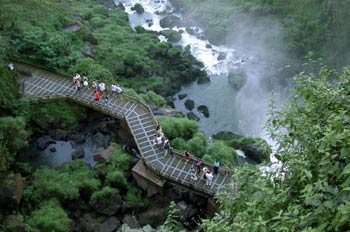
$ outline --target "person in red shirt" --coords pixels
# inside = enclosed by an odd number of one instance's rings
[[[96,102],[97,101],[99,101],[100,96],[98,91],[95,91],[94,94]]]

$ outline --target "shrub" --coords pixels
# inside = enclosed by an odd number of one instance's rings
[[[125,201],[130,202],[140,202],[142,201],[141,192],[140,194],[139,188],[134,185],[129,185],[128,187],[128,191],[126,197],[125,196]]]
[[[99,180],[95,177],[95,173],[91,170],[83,160],[76,160],[69,164],[63,165],[57,170],[46,168],[38,169],[33,175],[33,181],[32,185],[25,189],[25,193],[26,199],[36,202],[40,202],[44,199],[49,199],[53,197],[60,199],[77,199],[79,196],[79,191],[84,187],[89,188],[95,190],[100,186]]]
[[[112,188],[108,186],[105,186],[104,188],[100,190],[93,193],[90,199],[90,203],[91,205],[95,205],[98,201],[104,198],[108,198],[115,195],[119,193],[118,189]]]
[[[51,200],[42,202],[39,208],[31,213],[29,217],[26,219],[26,223],[28,223],[31,227],[31,231],[49,231],[64,232],[69,231],[69,219],[67,214],[56,199]]]
[[[231,168],[236,166],[237,160],[237,154],[235,150],[224,143],[225,142],[220,141],[215,141],[212,146],[210,146],[208,150],[208,154],[202,158],[212,163],[217,159],[218,160],[224,165]]]
[[[178,118],[166,116],[158,116],[157,119],[162,127],[164,133],[170,140],[175,138],[177,137],[181,137],[185,139],[190,139],[194,133],[198,131],[198,125],[195,121],[184,118]]]
[[[127,181],[123,173],[123,172],[117,170],[111,171],[112,170],[108,171],[107,175],[106,176],[106,182],[111,185],[111,184],[116,183],[120,183],[125,186],[127,185]]]
[[[136,3],[133,8],[133,10],[134,10],[139,14],[140,14],[144,13],[144,9],[142,5],[138,3]]]
[[[166,100],[161,96],[152,91],[149,91],[145,94],[140,94],[140,96],[143,100],[147,102],[151,102],[155,104],[158,107],[160,107],[166,104]]]
[[[194,137],[188,141],[188,148],[192,153],[198,157],[201,157],[205,154],[206,148],[207,139],[205,135],[199,132],[198,132],[196,133],[195,133]]]
[[[116,151],[112,154],[111,164],[109,165],[109,169],[112,170],[118,170],[125,171],[130,170],[130,168],[132,164],[133,161],[131,156],[123,151],[120,145],[114,144],[112,145],[116,147]]]

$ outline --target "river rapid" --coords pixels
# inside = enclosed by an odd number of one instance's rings
[[[182,38],[177,44],[183,47],[190,46],[192,55],[204,64],[204,68],[207,72],[210,78],[210,83],[202,84],[193,83],[182,88],[175,96],[175,107],[184,112],[189,112],[184,105],[185,99],[192,99],[195,103],[195,107],[192,111],[200,118],[199,125],[202,132],[209,136],[220,131],[231,131],[243,135],[260,137],[269,140],[263,128],[265,122],[267,118],[267,112],[269,100],[272,95],[269,91],[262,87],[262,79],[267,76],[272,74],[272,70],[271,65],[263,62],[261,56],[243,50],[234,44],[230,47],[220,46],[216,46],[212,44],[207,40],[203,39],[203,29],[189,25],[186,27],[191,27],[196,33],[192,35],[186,32],[186,28],[178,27],[170,28],[174,30],[182,30]],[[169,29],[160,27],[160,20],[168,15],[173,14],[182,19],[181,15],[174,13],[174,9],[170,2],[166,0],[115,0],[116,5],[121,4],[125,7],[125,11],[129,14],[129,21],[132,27],[140,25],[148,30],[159,31]],[[247,75],[247,81],[243,88],[237,91],[228,83],[228,73],[237,69],[243,69]],[[205,105],[208,107],[210,116],[207,118],[197,111],[198,105]],[[141,4],[144,8],[145,12],[142,14],[138,14],[131,8],[137,3]],[[179,94],[187,94],[186,98],[181,101],[178,97]],[[220,54],[226,54],[224,59],[219,58]],[[167,40],[162,36],[158,36],[161,41]]]

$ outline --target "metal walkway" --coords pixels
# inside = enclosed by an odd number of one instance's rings
[[[110,99],[110,103],[107,107],[102,95],[100,101],[95,101],[94,98],[93,90],[83,89],[78,93],[74,88],[72,82],[72,76],[63,73],[59,73],[34,64],[20,61],[15,61],[16,70],[26,75],[22,88],[23,94],[32,101],[45,101],[63,99],[72,101],[94,109],[108,115],[126,120],[137,146],[146,166],[152,170],[157,175],[171,183],[192,189],[204,195],[212,196],[225,184],[229,183],[231,174],[229,170],[221,166],[218,174],[214,176],[213,181],[211,186],[206,186],[205,181],[201,175],[195,183],[191,182],[190,175],[190,169],[193,164],[196,157],[191,157],[190,162],[185,161],[183,153],[173,149],[170,154],[164,156],[164,150],[156,147],[152,145],[153,136],[156,132],[157,123],[149,107],[140,99],[124,94],[118,97],[109,95]],[[212,165],[203,161],[201,167],[205,166],[212,170]]]

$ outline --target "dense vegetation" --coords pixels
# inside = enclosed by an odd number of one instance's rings
[[[233,191],[232,186],[217,196],[223,211],[211,220],[205,220],[202,225],[209,231],[348,231],[350,227],[348,217],[350,210],[349,197],[349,119],[350,73],[347,67],[340,73],[326,67],[322,67],[318,73],[304,74],[295,79],[295,86],[291,101],[280,113],[271,104],[271,116],[268,127],[272,136],[278,143],[276,155],[281,165],[277,173],[273,172],[262,175],[258,167],[248,165],[236,170],[233,178],[237,185],[238,191]]]
[[[203,26],[210,41],[217,43],[229,42],[238,38],[245,38],[245,41],[250,41],[249,45],[254,46],[260,40],[265,46],[284,51],[288,51],[289,55],[293,55],[297,57],[303,57],[310,51],[314,52],[317,56],[323,56],[326,60],[339,67],[349,64],[350,59],[350,55],[349,51],[350,45],[348,37],[350,30],[348,22],[350,18],[350,14],[346,7],[350,4],[350,0],[339,1],[325,0],[311,0],[307,1],[299,0],[227,0],[221,0],[220,2],[213,0],[172,0],[173,4],[179,7],[187,14],[187,18],[199,22]],[[282,36],[282,40],[277,39]]]

